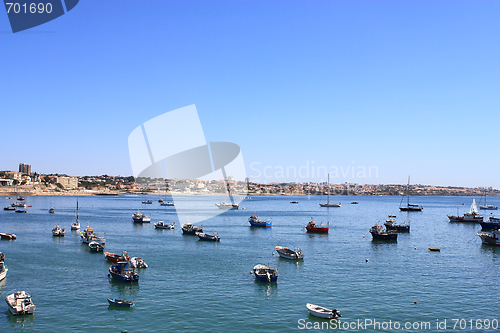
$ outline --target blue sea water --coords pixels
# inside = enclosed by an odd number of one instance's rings
[[[107,275],[109,264],[101,253],[90,253],[70,226],[74,219],[76,197],[28,197],[28,214],[0,211],[0,232],[16,233],[17,241],[0,241],[0,252],[4,253],[9,271],[6,279],[0,282],[0,297],[4,299],[8,292],[17,289],[29,291],[37,308],[35,315],[15,317],[10,314],[4,300],[0,301],[0,332],[141,332],[164,331],[195,332],[295,332],[322,327],[321,331],[389,332],[399,331],[385,326],[333,329],[329,321],[310,316],[304,305],[311,303],[341,310],[341,323],[376,321],[382,323],[411,323],[407,332],[436,331],[436,322],[446,322],[446,331],[499,331],[500,311],[500,248],[482,245],[476,234],[481,226],[474,224],[449,223],[446,215],[468,210],[472,197],[412,197],[412,202],[425,206],[422,212],[401,213],[398,209],[400,197],[333,197],[332,202],[342,201],[342,208],[319,208],[319,197],[295,196],[255,196],[241,204],[246,210],[232,210],[203,222],[205,232],[219,232],[221,243],[202,242],[195,236],[182,235],[180,225],[187,221],[177,221],[175,208],[141,204],[142,196],[102,197],[79,197],[81,229],[89,223],[97,232],[107,232],[106,250],[117,253],[126,250],[132,256],[142,257],[150,267],[141,271],[139,284],[125,284],[111,280]],[[399,234],[397,243],[375,243],[367,230],[378,221],[383,223],[388,214],[396,214],[398,222],[411,220],[411,233]],[[276,284],[256,282],[250,273],[254,265],[259,263],[272,265],[278,268],[279,278]],[[133,224],[130,217],[138,209],[152,215],[152,221],[176,222],[176,230],[155,230],[152,224]],[[302,248],[306,258],[300,262],[289,261],[273,254],[275,245]],[[312,218],[317,222],[330,223],[329,235],[306,234],[303,226]],[[189,200],[195,208],[203,206],[224,200],[215,196],[185,196],[178,200]],[[247,220],[253,213],[273,220],[273,228],[251,228]],[[122,309],[108,306],[107,297],[136,301],[135,309]],[[67,230],[64,238],[52,237],[51,230],[57,223]],[[496,323],[497,329],[478,328],[486,319]],[[430,322],[431,330],[417,327],[421,322]],[[500,199],[491,197],[487,202],[500,206]],[[51,203],[56,207],[56,214],[47,213]],[[440,247],[442,252],[429,252],[428,247]],[[3,207],[12,202],[2,197]],[[208,214],[203,211],[192,214]],[[457,323],[452,319],[464,319]]]

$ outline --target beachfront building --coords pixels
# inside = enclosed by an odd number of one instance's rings
[[[78,179],[77,177],[57,176],[56,179],[56,183],[58,183],[62,185],[65,189],[73,189],[78,187]]]

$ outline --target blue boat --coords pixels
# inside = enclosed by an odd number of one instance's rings
[[[255,266],[254,266],[253,270],[256,280],[263,282],[277,282],[278,277],[277,270],[276,268],[259,264]]]
[[[113,278],[122,282],[138,282],[139,280],[139,276],[135,271],[135,269],[129,267],[128,262],[129,261],[120,261],[116,263],[116,264],[109,267],[109,272],[112,278]]]
[[[182,226],[182,230],[183,234],[196,235],[196,233],[203,233],[203,226],[195,226],[192,224],[188,222]]]
[[[135,303],[136,302],[125,301],[127,300],[121,300],[117,299],[107,298],[108,301],[110,305],[118,306],[123,307],[134,307]]]
[[[495,229],[500,228],[500,218],[492,217],[491,216],[487,222],[479,222],[483,230],[490,229]]]
[[[251,226],[260,227],[270,227],[272,226],[272,222],[271,220],[267,220],[263,221],[259,220],[259,216],[256,216],[255,214],[248,219],[248,220]]]

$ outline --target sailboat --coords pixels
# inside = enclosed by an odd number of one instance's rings
[[[475,199],[474,198],[470,208],[470,211],[463,214],[463,216],[458,216],[458,212],[457,211],[457,216],[452,215],[448,215],[450,222],[482,222],[483,220],[483,216],[478,214],[478,211]]]
[[[491,205],[486,204],[486,190],[485,188],[484,197],[484,205],[480,206],[479,209],[484,210],[497,210],[498,208],[499,207],[489,204]]]
[[[51,198],[51,202],[50,207],[48,211],[50,213],[55,213],[55,209],[52,205],[52,196]]]
[[[330,203],[329,198],[330,193],[329,178],[329,173],[328,175],[328,190],[327,199],[327,203],[325,204],[319,203],[320,207],[341,207],[341,203]]]
[[[230,188],[229,183],[227,179],[227,177],[225,177],[225,173],[224,172],[224,176],[226,183],[227,190],[230,200],[230,202],[227,202],[227,197],[225,194],[225,201],[221,203],[216,203],[216,206],[220,209],[239,209],[239,205],[235,203],[230,191]]]
[[[408,177],[407,194],[406,193],[407,201],[407,205],[405,206],[401,206],[402,200],[403,202],[404,197],[402,198],[399,209],[401,210],[399,211],[422,211],[423,207],[418,205],[412,204],[409,203],[409,190],[410,180],[410,176]]]
[[[80,228],[80,224],[78,218],[78,196],[77,199],[77,203],[75,215],[75,222],[71,224],[71,230],[79,230]]]

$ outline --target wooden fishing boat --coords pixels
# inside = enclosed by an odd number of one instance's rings
[[[250,217],[249,218],[248,220],[251,226],[260,227],[271,227],[272,225],[272,221],[270,220],[264,220],[266,221],[259,220],[259,216],[256,216],[255,214]]]
[[[128,262],[129,261],[120,261],[116,263],[116,264],[109,267],[109,274],[112,278],[122,282],[138,282],[139,280],[139,276],[135,271],[135,269],[129,267]]]
[[[17,238],[15,234],[4,233],[0,233],[0,238],[4,240],[15,240]]]
[[[160,222],[154,223],[154,227],[157,229],[174,229],[175,227],[175,222],[172,222],[172,224],[167,224],[163,221],[158,221]]]
[[[340,311],[333,309],[333,310],[323,307],[320,306],[307,303],[306,306],[309,311],[311,315],[322,318],[332,319],[336,319],[340,317],[341,317]]]
[[[127,261],[131,258],[129,257],[131,256],[127,255],[127,251],[122,251],[122,254],[120,255],[114,253],[108,252],[104,252],[105,258],[110,261],[116,262],[123,261]]]
[[[151,217],[141,212],[137,211],[137,212],[133,214],[133,218],[132,219],[134,223],[150,223],[151,219]]]
[[[217,232],[214,233],[214,235],[210,235],[203,232],[197,232],[196,234],[199,238],[200,240],[209,241],[216,241],[214,242],[220,241],[220,237],[219,237]]]
[[[33,314],[36,309],[36,307],[32,301],[30,296],[27,292],[23,291],[18,291],[11,294],[6,297],[6,302],[8,305],[10,312],[14,315],[20,315]]]
[[[62,228],[58,225],[56,225],[52,230],[52,232],[53,236],[62,237],[65,235],[65,229]]]
[[[301,249],[299,248],[295,248],[295,250],[292,250],[287,247],[280,246],[276,246],[275,248],[279,255],[281,257],[286,259],[295,260],[303,259],[305,257],[304,256]]]
[[[4,262],[5,256],[1,251],[0,254],[0,281],[1,281],[6,277],[8,270],[8,269]]]
[[[396,219],[395,221],[396,216],[392,215],[389,215],[387,220],[385,221],[384,226],[386,227],[386,231],[387,230],[399,232],[409,232],[410,230],[410,224],[409,222],[401,224],[396,224]]]
[[[135,302],[125,301],[127,300],[122,300],[111,298],[107,298],[108,301],[110,305],[118,306],[123,307],[133,307],[135,306]]]
[[[203,226],[195,226],[192,224],[188,222],[182,226],[182,230],[183,234],[197,235],[195,234],[198,232],[203,232]]]
[[[273,267],[259,264],[254,266],[253,271],[256,280],[263,282],[277,282],[278,276],[277,269]]]
[[[398,234],[392,231],[384,231],[382,226],[377,224],[371,228],[370,232],[373,238],[373,240],[396,241],[397,240],[397,236]]]
[[[314,222],[312,218],[311,219],[311,220],[305,227],[308,233],[328,233],[329,231],[329,225],[325,226],[321,224],[319,225],[318,225]]]
[[[104,248],[104,244],[102,244],[96,241],[93,241],[89,243],[88,246],[91,252],[102,252]]]
[[[429,251],[439,252],[440,250],[440,248],[428,248]]]

